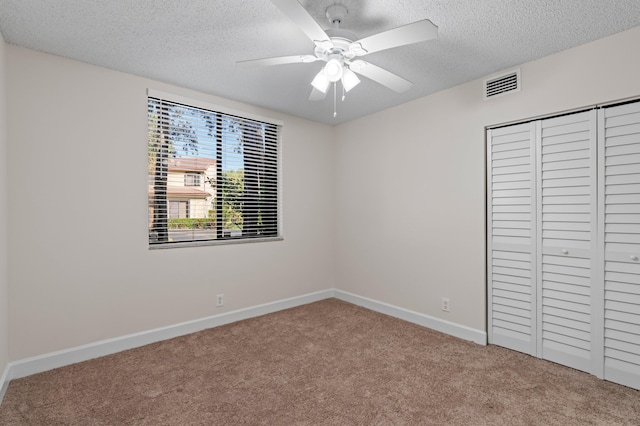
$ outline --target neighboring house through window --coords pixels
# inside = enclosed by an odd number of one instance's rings
[[[213,208],[213,204],[215,197],[216,160],[211,158],[193,157],[177,157],[168,159],[167,170],[167,200],[169,204],[169,219],[184,219],[188,218],[203,219],[209,218],[209,213]],[[177,227],[186,225],[175,221],[168,223]]]

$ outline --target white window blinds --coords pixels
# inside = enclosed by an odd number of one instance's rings
[[[155,246],[172,246],[186,243],[279,237],[279,131],[280,125],[205,108],[154,96],[149,93],[148,108],[149,244]]]

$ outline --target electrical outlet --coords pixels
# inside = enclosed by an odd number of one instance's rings
[[[218,294],[216,297],[216,306],[218,307],[222,307],[224,304],[224,294]]]
[[[442,298],[441,303],[441,307],[442,311],[449,312],[450,310],[450,300],[447,298]]]

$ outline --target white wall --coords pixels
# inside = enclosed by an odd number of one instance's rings
[[[334,287],[332,247],[333,209],[333,128],[320,124],[197,93],[129,75],[17,47],[7,45],[8,75],[10,174],[12,178],[9,212],[10,228],[9,279],[11,295],[9,348],[11,361],[111,338],[301,295]],[[283,136],[284,241],[276,242],[148,251],[147,238],[146,91],[149,87],[285,121]],[[215,308],[215,295],[225,293],[225,308]]]
[[[475,81],[339,126],[336,130],[336,215],[337,237],[335,244],[336,282],[339,289],[480,330],[485,330],[485,126],[529,118],[609,101],[640,95],[640,57],[637,53],[640,42],[640,27],[521,66],[523,91],[486,101],[482,97],[482,81]],[[450,313],[441,312],[440,303],[443,297],[451,298]]]
[[[7,198],[8,188],[7,136],[5,70],[6,43],[0,33],[0,377],[1,377],[8,363],[9,350],[8,331],[9,308],[8,299],[9,295],[8,288],[8,253],[7,232],[8,202]],[[0,379],[0,401],[2,397],[2,382]]]

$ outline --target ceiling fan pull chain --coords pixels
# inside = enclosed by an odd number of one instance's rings
[[[341,101],[344,102],[346,97],[346,94],[344,84],[341,85],[342,89],[342,96]]]
[[[336,97],[337,99],[336,92],[336,83],[333,83],[334,104],[334,108],[333,117],[335,118],[337,115],[337,106]]]

